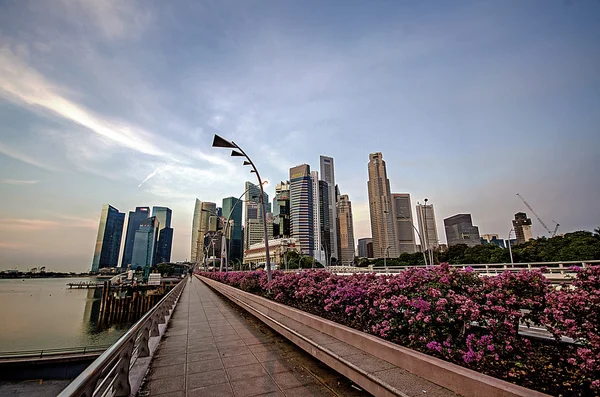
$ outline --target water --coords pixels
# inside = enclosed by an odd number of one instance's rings
[[[128,325],[114,326],[100,330],[96,324],[100,302],[101,290],[69,289],[66,283],[86,282],[94,280],[93,278],[56,278],[54,279],[0,279],[0,352],[87,346],[100,346],[112,344],[128,329]]]

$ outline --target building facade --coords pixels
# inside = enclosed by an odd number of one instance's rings
[[[420,242],[422,252],[431,249],[437,250],[439,247],[439,240],[436,223],[434,208],[432,204],[428,205],[423,205],[417,202],[416,210],[419,232],[420,237],[425,241]]]
[[[481,243],[484,244],[492,244],[497,246],[501,248],[506,248],[504,239],[500,239],[498,234],[484,234],[482,235],[481,236]]]
[[[338,251],[340,255],[338,262],[339,265],[345,266],[354,265],[355,243],[353,229],[353,222],[351,202],[350,201],[348,195],[341,195],[337,205],[338,229]]]
[[[290,169],[290,227],[291,235],[299,246],[303,254],[313,256],[314,245],[313,200],[312,184],[310,174],[310,165],[303,164]]]
[[[319,192],[319,176],[317,171],[311,171],[310,175],[312,187],[312,199],[311,199],[313,210],[313,241],[314,246],[313,255],[314,259],[322,263],[326,261],[326,255],[324,251],[322,241],[321,218],[320,193]]]
[[[374,255],[377,259],[387,257],[393,258],[398,257],[398,242],[392,205],[389,179],[387,178],[386,165],[381,152],[369,154],[368,175],[369,175],[368,186],[368,190],[370,217]]]
[[[205,236],[211,229],[211,224],[213,227],[212,231],[216,231],[217,219],[217,207],[215,203],[209,202],[203,202],[198,199],[196,199],[192,224],[192,230],[190,262],[195,263],[203,262],[204,256],[204,248]]]
[[[478,227],[473,225],[472,221],[471,214],[457,214],[457,215],[444,219],[444,223],[448,247],[455,245],[464,244],[471,247],[482,244],[481,243]]]
[[[516,244],[520,244],[532,239],[532,232],[531,228],[532,223],[531,219],[527,217],[526,213],[522,212],[516,213],[512,222],[515,232],[516,240]]]
[[[132,263],[133,249],[136,231],[139,229],[141,222],[150,217],[150,207],[136,207],[135,211],[130,211],[128,217],[127,228],[122,259],[121,263],[121,267],[125,268]]]
[[[145,274],[149,273],[149,269],[155,264],[156,253],[159,229],[159,223],[157,217],[153,216],[142,221],[139,228],[136,232],[134,242],[131,269],[145,269]]]
[[[241,200],[233,197],[229,197],[222,200],[222,210],[225,217],[229,217],[230,221],[228,233],[230,242],[230,250],[228,255],[230,261],[237,260],[241,260],[243,255],[243,236],[242,217],[243,209]]]
[[[392,196],[394,214],[396,221],[396,229],[398,241],[398,245],[399,253],[416,253],[416,247],[411,204],[410,194],[402,193],[394,193]]]
[[[337,248],[333,250],[331,239],[331,222],[329,208],[330,208],[329,201],[330,196],[329,191],[329,186],[327,182],[323,180],[319,180],[319,193],[318,201],[319,205],[320,239],[321,248],[324,255],[321,259],[318,259],[322,264],[329,265],[332,257],[338,258],[332,254],[337,253]],[[337,239],[337,230],[335,234]],[[336,218],[337,216],[337,209],[336,211]]]
[[[120,212],[115,208],[107,204],[102,207],[96,243],[91,268],[91,272],[97,272],[102,268],[115,268],[118,264],[125,214]]]
[[[285,253],[291,251],[300,252],[299,246],[294,238],[286,238],[284,239],[273,239],[269,240],[269,250],[271,262],[277,265],[281,269],[285,268]],[[264,242],[254,244],[248,249],[245,252],[243,263],[246,264],[257,264],[266,263],[266,251]]]
[[[337,251],[338,247],[337,234],[337,217],[335,183],[335,179],[334,158],[320,155],[320,171],[322,180],[327,183],[328,207],[329,233],[328,250],[329,248],[328,255],[329,259],[334,258],[339,259],[339,255]]]
[[[274,238],[290,238],[290,184],[287,180],[286,182],[281,182],[275,186],[275,196],[273,204],[274,228]]]
[[[250,221],[258,221],[262,226],[263,216],[260,187],[246,180],[245,187],[246,191],[245,195],[245,199],[244,238],[244,246],[246,250],[251,245],[264,240],[264,229],[263,234],[259,239],[248,234],[250,229],[249,225]],[[264,193],[265,213],[271,213],[271,206],[268,194]],[[254,224],[257,222],[251,222]]]
[[[170,262],[171,258],[173,235],[173,230],[171,226],[172,211],[171,208],[155,206],[152,209],[152,216],[156,217],[159,224],[159,230],[156,254],[156,263]]]
[[[362,239],[358,239],[358,244],[357,249],[358,253],[358,257],[363,258],[371,258],[372,256],[369,256],[368,247],[369,242],[372,246],[372,238],[360,238]],[[371,254],[372,255],[372,251]]]

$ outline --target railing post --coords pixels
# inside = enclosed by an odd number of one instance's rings
[[[150,321],[151,321],[150,336],[154,337],[155,336],[159,336],[160,334],[158,326],[158,313],[155,313],[152,317]]]
[[[119,397],[128,397],[131,392],[131,387],[129,381],[129,371],[130,363],[134,345],[134,338],[131,338],[124,349],[119,358],[117,371],[115,376],[114,391],[114,396]]]
[[[147,357],[150,355],[149,344],[148,345],[150,334],[150,325],[146,324],[141,331],[141,334],[138,347],[138,357]]]

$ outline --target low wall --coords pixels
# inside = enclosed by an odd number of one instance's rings
[[[385,384],[364,374],[360,377],[349,372],[347,366],[340,366],[340,358],[333,357],[315,343],[310,343],[282,328],[269,314],[277,313],[290,318],[395,365],[424,379],[466,397],[510,397],[525,396],[540,397],[548,395],[513,384],[401,346],[302,311],[200,276],[206,284],[227,297],[259,318],[268,325],[318,359],[349,378],[375,395],[398,395],[397,391]]]

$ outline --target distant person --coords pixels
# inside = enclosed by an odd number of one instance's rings
[[[192,281],[193,269],[191,268],[189,268],[188,273],[189,271],[190,281],[191,283]]]

